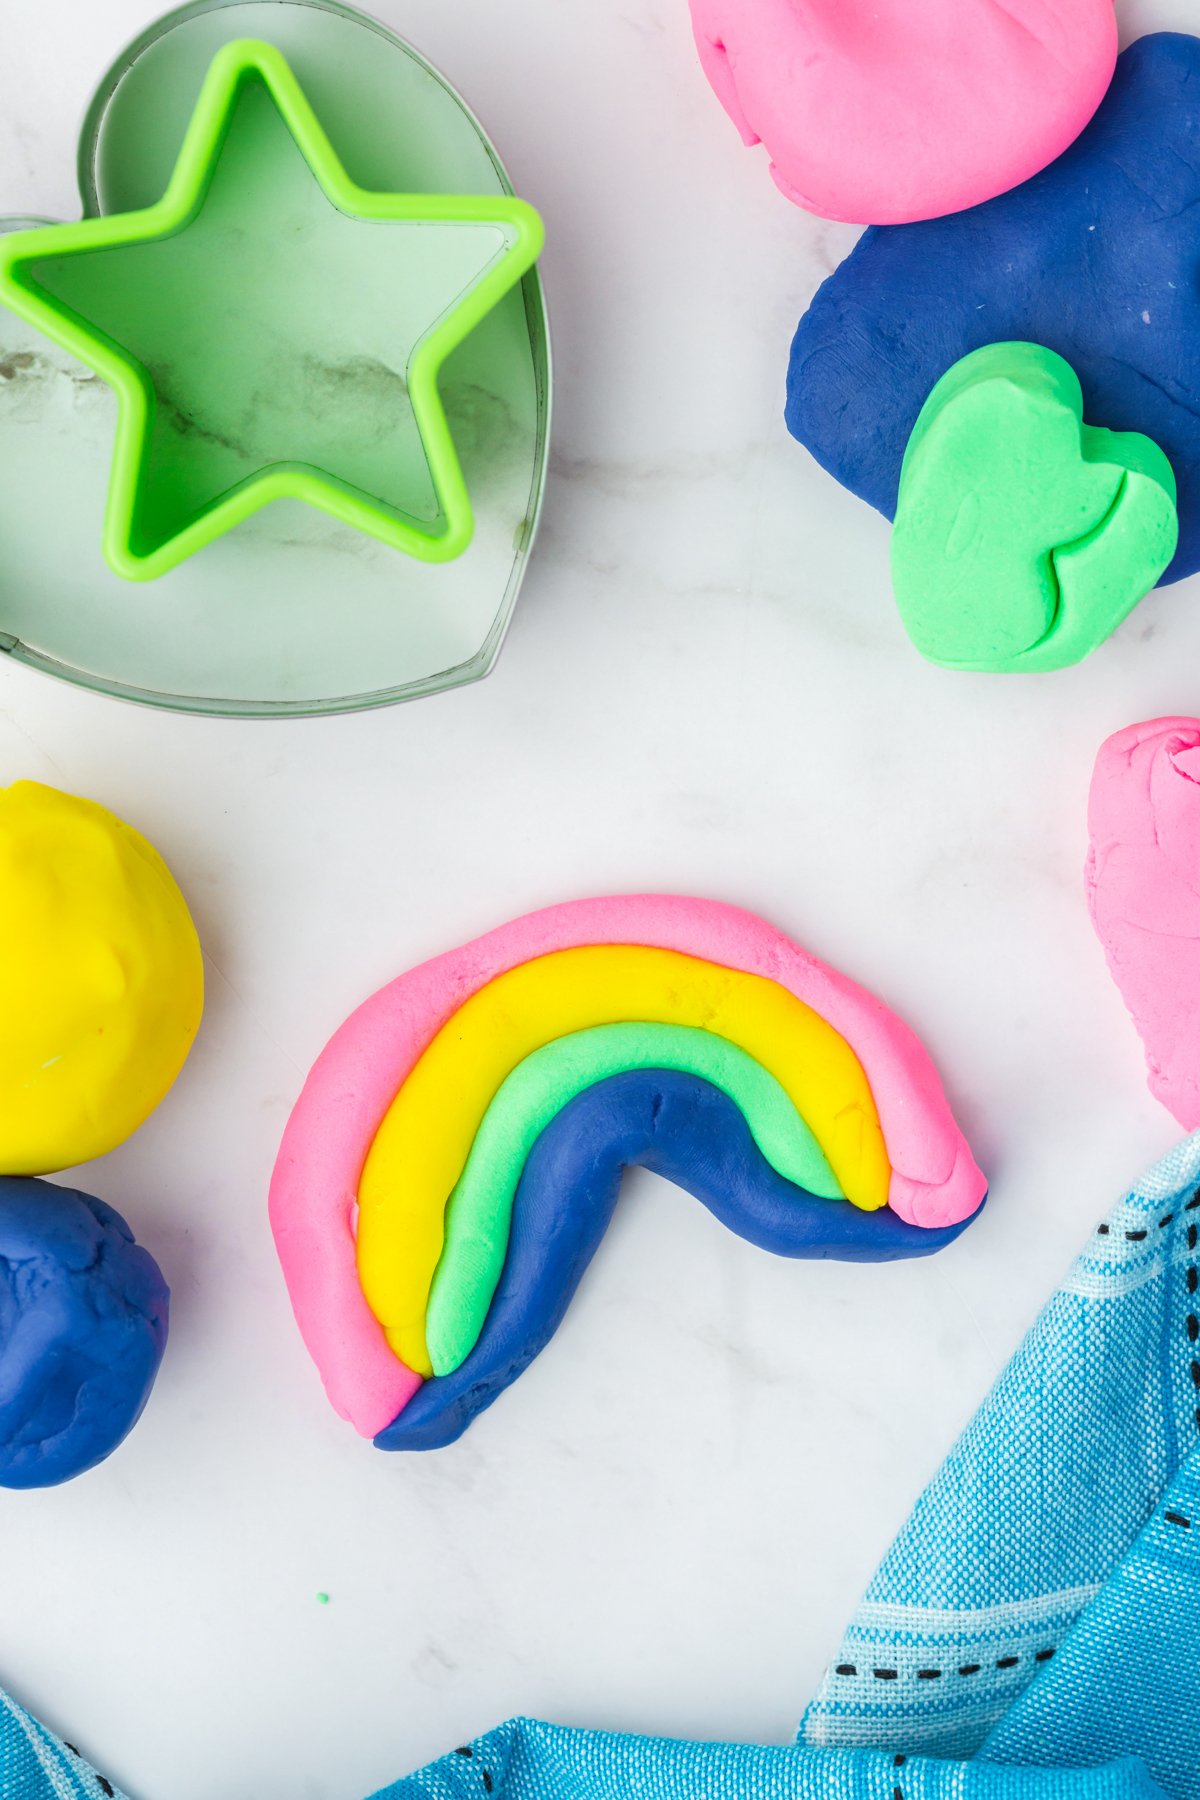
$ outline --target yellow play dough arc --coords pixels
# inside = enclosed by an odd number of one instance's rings
[[[424,1324],[432,1281],[443,1248],[445,1211],[487,1108],[502,1082],[522,1060],[554,1039],[596,1026],[642,1022],[694,1026],[723,1036],[757,1059],[780,1083],[818,1141],[846,1197],[864,1210],[878,1209],[887,1202],[890,1166],[876,1108],[865,1072],[851,1047],[827,1021],[776,981],[669,950],[650,947],[596,945],[549,952],[499,976],[472,995],[432,1039],[396,1095],[367,1156],[358,1191],[357,1256],[364,1294],[397,1355],[420,1375],[432,1374]]]
[[[133,1132],[171,1087],[195,1036],[204,1002],[201,950],[185,901],[164,862],[142,836],[102,807],[39,783],[20,781],[0,791],[0,1175],[37,1175],[67,1168],[111,1150]]]

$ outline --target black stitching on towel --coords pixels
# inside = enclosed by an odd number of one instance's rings
[[[96,1775],[97,1783],[101,1790],[108,1800],[114,1800],[114,1789],[111,1783],[102,1775]]]
[[[893,1766],[897,1768],[903,1767],[907,1760],[907,1756],[903,1753],[897,1753],[894,1757],[893,1762]]]
[[[486,1793],[491,1794],[493,1790],[493,1779],[489,1771],[485,1769],[482,1773],[482,1781]]]
[[[1166,1511],[1163,1519],[1170,1524],[1185,1529],[1191,1529],[1191,1520],[1187,1517],[1174,1511]]]
[[[465,1758],[471,1758],[473,1755],[473,1749],[468,1746],[460,1746],[456,1748],[455,1754]]]
[[[1122,1234],[1125,1240],[1131,1242],[1143,1242],[1149,1237],[1149,1228],[1129,1229]],[[1168,1228],[1178,1216],[1174,1211],[1167,1213],[1157,1221],[1157,1230],[1162,1231]],[[1189,1248],[1195,1248],[1197,1243],[1197,1227],[1190,1224],[1188,1236]],[[1097,1225],[1096,1232],[1099,1236],[1111,1236],[1112,1228],[1108,1222]],[[1200,1192],[1185,1207],[1184,1211],[1193,1211],[1200,1208]]]
[[[922,1667],[915,1671],[915,1678],[920,1681],[941,1680],[947,1673],[954,1672],[961,1677],[969,1677],[979,1674],[984,1666],[976,1662],[960,1665],[955,1672],[939,1667]],[[888,1682],[900,1679],[902,1673],[898,1668],[881,1667],[870,1670],[873,1679]],[[1010,1654],[996,1660],[994,1666],[998,1671],[1006,1671],[1019,1666],[1022,1659],[1019,1654]],[[859,1675],[858,1665],[851,1663],[843,1663],[835,1666],[833,1673],[838,1677],[851,1678]],[[1032,1653],[1032,1660],[1038,1663],[1049,1662],[1056,1654],[1055,1646],[1046,1646]],[[1167,1517],[1173,1522],[1189,1526],[1190,1521],[1168,1513]],[[905,1758],[899,1757],[895,1766],[901,1766]]]

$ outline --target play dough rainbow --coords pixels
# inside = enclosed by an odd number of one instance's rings
[[[289,1123],[271,1187],[271,1221],[298,1322],[337,1411],[388,1449],[447,1443],[522,1370],[550,1336],[610,1216],[624,1166],[657,1167],[693,1192],[735,1231],[784,1255],[883,1259],[928,1253],[956,1234],[983,1203],[985,1184],[951,1115],[932,1064],[911,1033],[878,1002],[751,915],[715,904],[653,896],[569,904],[532,915],[406,974],[353,1014],[317,1062]],[[410,1431],[403,1415],[419,1396]]]
[[[682,1025],[713,1032],[745,1050],[781,1082],[800,1117],[807,1119],[838,1179],[840,1193],[872,1211],[886,1203],[890,1168],[867,1078],[848,1044],[817,1014],[774,981],[657,948],[600,945],[555,952],[498,977],[461,1007],[430,1044],[406,1080],[373,1142],[359,1187],[358,1260],[365,1295],[399,1357],[424,1376],[433,1373],[425,1342],[424,1322],[433,1276],[443,1249],[447,1204],[493,1094],[519,1061],[557,1038],[590,1026],[636,1021]]]

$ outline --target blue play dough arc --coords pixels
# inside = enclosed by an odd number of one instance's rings
[[[65,1482],[105,1459],[131,1430],[143,1410],[161,1362],[168,1331],[169,1290],[153,1257],[134,1242],[132,1233],[117,1211],[92,1196],[35,1179],[0,1178],[0,1488],[40,1488]]]
[[[1030,341],[1058,352],[1080,376],[1088,424],[1148,435],[1167,453],[1178,481],[1180,540],[1164,584],[1200,569],[1200,63],[1200,39],[1175,32],[1143,36],[1120,56],[1112,85],[1089,127],[1060,159],[1017,189],[967,212],[920,224],[872,228],[819,291],[795,334],[789,367],[786,417],[789,430],[838,481],[892,519],[903,457],[917,416],[937,380],[965,355],[993,342]]]
[[[427,1381],[392,1424],[373,1440],[383,1450],[430,1450],[452,1443],[524,1371],[550,1340],[610,1222],[626,1168],[638,1166],[664,1176],[696,1197],[731,1231],[766,1250],[784,1257],[878,1262],[932,1254],[959,1236],[971,1221],[929,1230],[907,1224],[888,1208],[868,1214],[844,1201],[816,1197],[780,1176],[762,1156],[740,1110],[723,1091],[700,1078],[676,1071],[636,1070],[610,1077],[585,1089],[567,1104],[539,1136],[527,1160],[516,1195],[506,1263],[478,1344],[455,1373]]]

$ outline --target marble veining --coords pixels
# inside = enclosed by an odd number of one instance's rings
[[[781,416],[788,340],[802,306],[855,236],[794,212],[739,143],[696,67],[684,4],[625,0],[375,0],[376,11],[443,66],[477,111],[548,228],[545,263],[557,372],[554,461],[539,544],[502,658],[488,681],[381,715],[264,726],[157,715],[78,692],[0,659],[0,781],[28,775],[97,796],[158,843],[189,897],[209,958],[209,1009],[192,1062],[164,1107],[132,1142],[78,1179],[126,1212],[174,1286],[173,1337],[149,1411],[121,1453],[87,1480],[47,1496],[0,1495],[0,1678],[140,1800],[359,1799],[387,1780],[517,1711],[580,1724],[779,1742],[788,1737],[876,1563],[928,1475],[1103,1211],[1177,1133],[1145,1089],[1142,1053],[1088,924],[1082,886],[1087,785],[1100,741],[1133,718],[1200,710],[1200,606],[1194,582],[1154,596],[1080,668],[1033,680],[949,675],[917,659],[894,612],[884,523],[834,485],[787,436]],[[784,1263],[739,1243],[665,1183],[637,1174],[553,1346],[461,1443],[426,1459],[379,1456],[331,1416],[291,1321],[266,1225],[266,1181],[302,1072],[355,1001],[423,958],[553,899],[635,888],[707,893],[752,907],[888,1000],[933,1050],[993,1195],[983,1220],[941,1257],[883,1268]],[[152,0],[43,0],[8,19],[0,78],[0,207],[45,216],[69,212],[77,120],[100,70],[149,19]],[[57,456],[86,447],[103,472],[111,400],[4,323],[0,328],[0,430],[24,413],[0,511],[0,606],[29,630],[60,591],[88,605],[72,549],[49,597],[30,591],[36,551],[66,529],[50,483],[33,529],[21,518],[48,419]],[[319,516],[283,512],[257,521],[262,559],[230,600],[260,606],[283,568],[336,606],[351,557],[375,574],[379,547],[340,539]],[[1197,27],[1194,0],[1116,0],[1122,31]],[[506,434],[484,397],[458,395],[482,433]],[[282,628],[270,654],[298,655]]]

